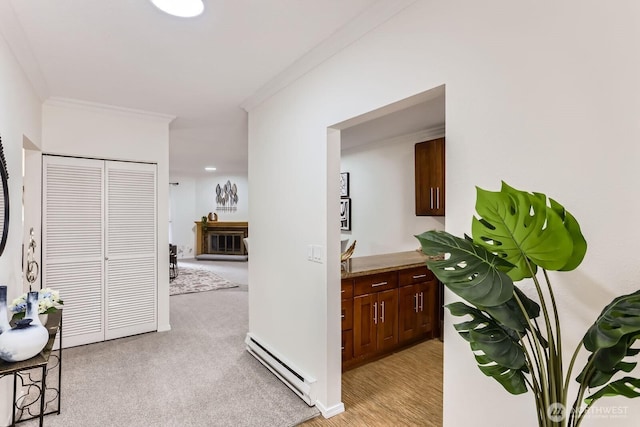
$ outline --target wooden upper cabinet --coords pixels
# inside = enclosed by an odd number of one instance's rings
[[[415,190],[416,212],[417,216],[445,216],[445,138],[431,140],[415,144]]]

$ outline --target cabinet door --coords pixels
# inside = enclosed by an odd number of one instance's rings
[[[433,140],[415,144],[415,190],[416,216],[445,216],[445,139],[441,138]]]
[[[342,332],[342,360],[343,362],[351,360],[353,357],[353,330],[346,330]]]
[[[377,347],[377,351],[386,351],[392,349],[397,346],[398,342],[398,289],[393,289],[378,293],[378,302]]]
[[[355,358],[364,355],[376,352],[377,340],[376,332],[377,326],[377,320],[378,304],[377,294],[368,294],[353,298],[354,310],[353,339],[353,352]]]
[[[418,285],[410,285],[399,288],[399,342],[402,343],[410,340],[418,335],[419,298]]]
[[[417,296],[418,308],[416,323],[416,336],[422,336],[433,335],[437,313],[435,299],[436,301],[436,295],[437,283],[435,280],[423,283],[416,285],[417,289],[416,296]]]

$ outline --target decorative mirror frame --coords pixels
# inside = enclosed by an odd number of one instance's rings
[[[3,253],[7,240],[9,228],[9,193],[8,180],[9,176],[1,138],[0,136],[0,177],[2,186],[2,190],[4,198],[4,206],[0,206],[0,209],[4,209],[2,234],[0,238],[0,256]]]

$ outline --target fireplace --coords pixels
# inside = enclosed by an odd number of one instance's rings
[[[245,255],[245,249],[243,240],[245,236],[245,232],[217,230],[207,231],[207,235],[209,243],[207,253],[212,254],[235,255]]]
[[[209,221],[205,223],[199,220],[196,224],[196,259],[218,259],[247,260],[248,256],[244,241],[244,238],[248,237],[248,222],[235,222]]]

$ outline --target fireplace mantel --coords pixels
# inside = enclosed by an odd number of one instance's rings
[[[196,225],[196,236],[195,255],[210,254],[216,254],[223,255],[227,253],[231,255],[248,255],[242,238],[248,237],[248,222],[209,221],[205,223],[201,221],[193,221]],[[238,239],[240,240],[237,247],[237,253],[231,253],[221,248],[212,249],[210,240],[212,235],[222,236],[229,235],[229,242],[235,244]],[[221,241],[222,245],[226,242]]]

